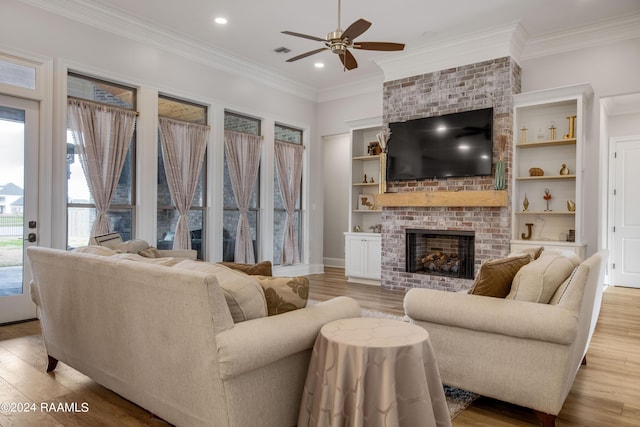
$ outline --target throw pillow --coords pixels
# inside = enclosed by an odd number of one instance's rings
[[[472,288],[470,294],[487,296],[500,298],[504,298],[510,291],[512,281],[519,270],[524,266],[530,262],[530,255],[526,254],[510,257],[486,261],[481,266]]]
[[[228,268],[219,264],[190,260],[184,260],[173,267],[179,268],[211,274],[215,276],[223,293],[233,319],[234,323],[238,323],[243,321],[267,316],[267,306],[262,288],[254,277]]]
[[[578,258],[568,257],[561,255],[553,255],[545,254],[521,269],[516,275],[513,280],[511,290],[507,296],[507,299],[543,303],[548,303],[558,288],[572,272],[579,262]]]
[[[307,303],[309,294],[309,280],[305,277],[281,277],[259,276],[251,276],[257,279],[264,291],[269,316],[280,314],[305,307]]]
[[[138,239],[134,239],[128,241],[117,244],[117,245],[111,249],[124,253],[128,253],[137,254],[142,251],[148,248],[149,245],[146,241]]]
[[[154,246],[149,246],[149,247],[143,250],[138,252],[138,254],[144,257],[151,258],[161,258],[162,256],[157,248],[153,247]]]
[[[539,247],[525,248],[520,250],[516,252],[509,254],[509,257],[523,254],[527,254],[531,257],[531,261],[538,259],[542,253],[544,248],[543,246],[537,246]]]
[[[269,261],[264,261],[254,264],[249,264],[230,262],[220,262],[220,264],[232,269],[237,270],[249,275],[272,276],[272,263]]]
[[[578,310],[581,305],[588,274],[590,269],[586,264],[583,263],[574,269],[572,273],[558,289],[548,304],[555,304],[573,310]]]

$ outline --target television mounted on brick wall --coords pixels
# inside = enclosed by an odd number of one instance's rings
[[[386,176],[389,181],[445,179],[451,177],[491,176],[492,167],[493,137],[493,107],[475,110],[417,119],[389,124],[391,135],[387,145],[387,167]]]

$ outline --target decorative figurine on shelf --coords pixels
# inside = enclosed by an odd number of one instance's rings
[[[361,231],[361,227],[359,225],[355,225],[353,229],[354,232],[359,232]]]
[[[523,211],[528,211],[529,203],[529,201],[525,192],[523,203]]]
[[[559,172],[560,175],[568,175],[570,174],[570,170],[567,168],[566,164],[562,164],[562,167]]]
[[[521,129],[521,143],[523,144],[527,142],[527,136],[526,131],[527,133],[527,128],[525,124],[524,123]]]
[[[549,129],[550,133],[550,139],[551,141],[555,140],[555,129],[556,131],[555,123],[553,120]]]
[[[532,235],[532,231],[533,223],[526,223],[527,229],[528,230],[526,234],[524,233],[521,234],[521,238],[524,240],[530,240]]]
[[[575,138],[575,126],[576,116],[568,116],[567,118],[569,121],[569,129],[568,133],[564,135],[563,139],[571,139]]]
[[[547,207],[545,210],[546,212],[550,212],[551,210],[549,206],[549,202],[552,198],[550,191],[548,188],[545,188],[544,193],[543,199],[546,201]]]
[[[369,182],[371,183],[375,183],[374,179],[375,178],[371,177]]]
[[[544,139],[544,135],[541,128],[539,128],[537,136],[538,141],[543,141]]]
[[[368,183],[367,176],[365,173],[364,176],[363,183]]]
[[[575,212],[576,208],[576,203],[572,200],[567,200],[567,208],[569,212]]]

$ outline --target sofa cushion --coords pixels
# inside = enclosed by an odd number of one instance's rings
[[[309,294],[309,280],[305,277],[282,277],[260,276],[251,276],[257,279],[263,289],[268,309],[268,315],[275,315],[302,308],[306,306]]]
[[[506,298],[516,300],[543,303],[548,303],[561,284],[568,278],[573,270],[579,263],[578,257],[569,257],[557,254],[543,254],[538,259],[530,263],[518,271],[512,282],[511,290]]]
[[[90,245],[86,246],[80,247],[73,249],[73,252],[87,253],[96,255],[105,256],[111,256],[116,254],[119,252],[104,246]]]
[[[512,282],[515,276],[521,268],[529,263],[531,259],[530,254],[520,254],[514,256],[487,261],[482,264],[473,286],[469,293],[471,294],[503,298],[508,294],[511,288]]]
[[[232,269],[237,270],[249,275],[272,276],[272,263],[269,261],[264,261],[254,264],[250,264],[230,262],[220,262],[220,264]]]
[[[215,276],[224,295],[234,323],[238,323],[243,321],[267,316],[267,306],[262,288],[258,282],[254,277],[228,268],[220,264],[189,260],[185,260],[177,264],[173,268],[179,268],[211,274]]]
[[[138,254],[130,253],[116,253],[112,258],[120,259],[124,259],[137,262],[142,262],[151,264],[160,265],[171,267],[185,260],[185,258],[173,257],[151,258],[145,257]]]

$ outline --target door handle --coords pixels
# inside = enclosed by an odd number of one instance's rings
[[[28,242],[36,242],[37,238],[36,233],[29,233],[27,238]]]

